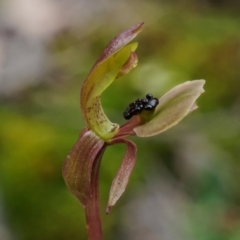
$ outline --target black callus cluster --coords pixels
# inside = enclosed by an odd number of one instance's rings
[[[152,94],[148,94],[147,93],[146,98],[141,99],[137,99],[137,100],[129,104],[129,105],[126,109],[123,114],[124,118],[127,120],[131,119],[133,116],[138,114],[142,112],[143,110],[150,111],[155,109],[159,102],[160,101],[156,98],[154,98]]]

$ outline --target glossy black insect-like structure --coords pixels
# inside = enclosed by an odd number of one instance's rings
[[[133,102],[129,104],[129,105],[126,109],[123,114],[124,118],[127,120],[131,119],[134,115],[136,115],[140,113],[144,110],[146,111],[150,111],[155,109],[159,102],[160,101],[156,98],[154,98],[152,94],[148,93],[146,96],[146,98],[140,99],[140,98]]]

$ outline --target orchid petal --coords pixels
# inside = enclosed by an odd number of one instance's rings
[[[104,145],[104,141],[97,136],[92,131],[88,131],[87,132],[85,128],[80,135],[79,139],[73,147],[66,159],[63,166],[63,176],[66,184],[69,189],[75,197],[77,197],[83,206],[87,205],[89,198],[91,194],[91,182],[94,177],[93,167],[96,161],[103,152],[105,148]]]
[[[131,40],[135,38],[142,29],[144,22],[142,22],[135,25],[124,31],[111,40],[102,53],[96,62],[94,66],[95,67],[97,67],[95,66],[111,56],[112,55],[113,55],[118,51],[124,46],[130,42]]]
[[[137,66],[138,58],[136,53],[135,52],[131,52],[129,57],[127,61],[122,67],[119,71],[117,76],[115,77],[118,78],[122,76],[125,75],[131,71],[133,67],[134,69]]]
[[[110,141],[111,146],[112,144],[125,143],[127,147],[127,149],[125,155],[123,159],[120,167],[112,183],[110,190],[109,198],[107,207],[106,212],[108,214],[113,206],[114,206],[125,190],[126,187],[130,176],[136,161],[137,152],[137,148],[135,144],[131,141],[125,139],[119,138],[117,138]]]
[[[87,127],[95,132],[99,136],[104,140],[108,140],[112,138],[118,131],[119,125],[115,123],[111,123],[105,114],[102,108],[101,103],[101,95],[104,90],[118,77],[126,73],[136,66],[137,61],[137,57],[133,53],[137,47],[137,43],[127,44],[141,31],[143,23],[139,23],[115,37],[107,46],[93,67],[91,71],[87,77],[82,87],[81,92],[81,107],[82,111]]]
[[[155,112],[151,120],[143,125],[137,126],[134,130],[137,136],[142,137],[146,137],[156,135],[167,130],[175,125],[183,119],[189,113],[197,108],[195,101],[204,91],[203,86],[205,84],[205,80],[195,80],[193,81],[188,81],[175,87],[165,94],[164,96],[159,99],[159,103],[155,110]]]

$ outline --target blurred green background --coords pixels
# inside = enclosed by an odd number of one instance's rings
[[[124,154],[124,146],[114,146],[107,149],[102,164],[100,178],[100,190],[104,240],[240,240],[240,234],[240,93],[240,4],[239,0],[169,1],[80,1],[13,0],[2,2],[0,6],[0,166],[0,240],[52,240],[87,239],[85,225],[84,211],[67,189],[62,179],[61,170],[62,164],[69,151],[77,139],[80,131],[84,126],[79,107],[79,91],[84,79],[105,46],[118,33],[143,20],[146,24],[136,40],[139,44],[137,52],[139,59],[138,66],[131,73],[116,81],[104,93],[102,101],[105,110],[110,119],[121,124],[125,122],[122,113],[129,103],[149,92],[159,97],[174,86],[187,80],[206,79],[205,92],[198,100],[199,109],[191,114],[177,126],[161,135],[144,139],[132,137],[138,147],[138,160],[125,193],[109,215],[104,214],[111,182]]]

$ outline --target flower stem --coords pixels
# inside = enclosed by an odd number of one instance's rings
[[[85,212],[87,225],[88,237],[89,240],[101,240],[103,239],[102,234],[101,220],[100,216],[99,201],[99,173],[101,161],[105,148],[105,146],[100,152],[95,161],[92,171],[91,188],[90,192],[90,196],[88,200],[88,203],[85,208]]]

